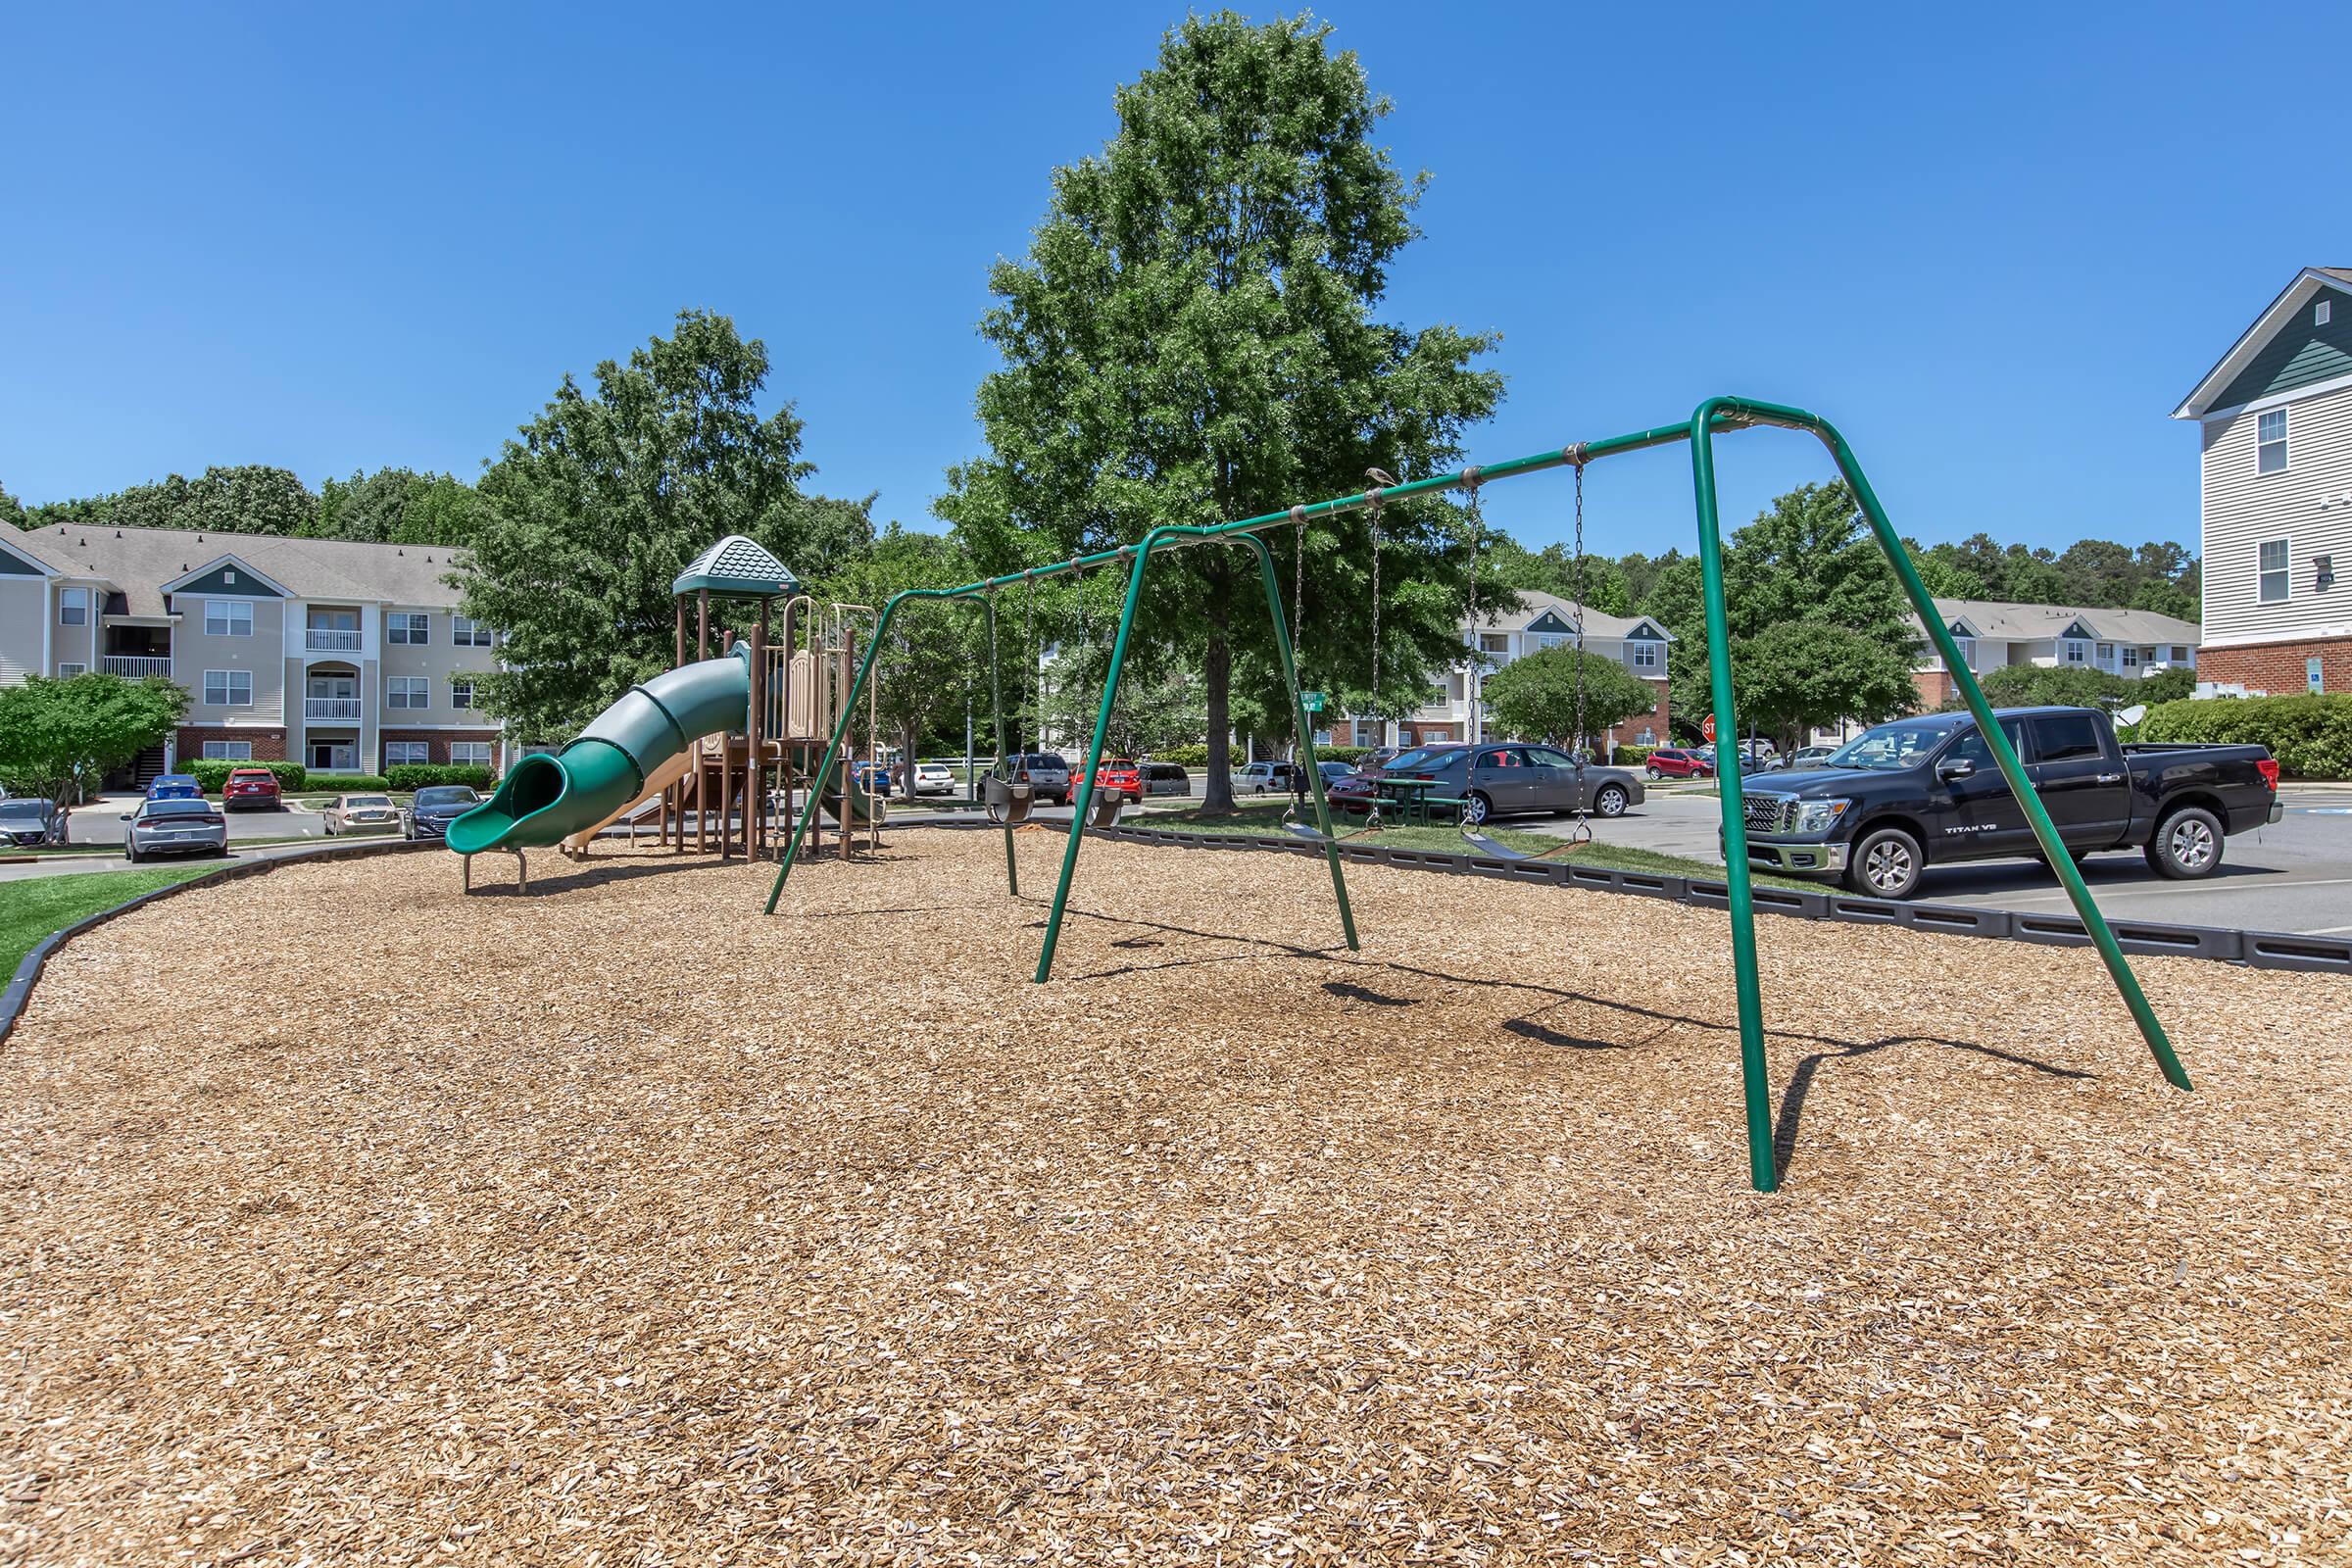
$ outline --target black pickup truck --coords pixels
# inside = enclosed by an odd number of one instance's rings
[[[1751,865],[1787,874],[1842,878],[1854,891],[1896,900],[1913,894],[1928,864],[2041,855],[2023,808],[2008,787],[1972,716],[1960,712],[1932,714],[1877,726],[1806,770],[1759,776],[1746,781],[1744,814]],[[2093,709],[2033,708],[1995,713],[2074,859],[2104,851],[2140,848],[2157,874],[2180,880],[2210,876],[2222,864],[2224,837],[2278,819],[2278,765],[2262,746],[2118,744],[2108,716]]]

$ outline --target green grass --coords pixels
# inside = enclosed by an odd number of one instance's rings
[[[1281,832],[1282,804],[1253,802],[1240,804],[1232,814],[1205,816],[1199,808],[1148,811],[1127,817],[1126,824],[1188,833],[1270,834]],[[1723,865],[1636,847],[1596,842],[1554,859],[1607,868],[1719,881],[1726,875]],[[1350,841],[1367,846],[1460,854],[1476,853],[1452,826],[1402,826],[1359,837]],[[1530,853],[1558,847],[1558,837],[1496,827],[1485,835],[1506,848]],[[1757,872],[1754,882],[1782,887],[1818,889],[1822,884]],[[1343,835],[1361,819],[1335,818]]]
[[[27,953],[54,932],[81,918],[146,892],[203,875],[219,868],[212,863],[164,869],[55,875],[0,882],[0,979],[12,974]]]

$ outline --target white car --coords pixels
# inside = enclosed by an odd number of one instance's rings
[[[375,794],[346,794],[337,797],[323,813],[324,831],[328,836],[374,831],[390,832],[400,829],[399,811],[387,795]]]
[[[912,794],[917,795],[952,795],[955,790],[954,776],[944,764],[929,762],[916,762],[914,769]]]

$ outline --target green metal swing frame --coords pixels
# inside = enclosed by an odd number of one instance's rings
[[[2027,773],[1843,435],[1825,418],[1796,407],[1721,396],[1701,402],[1689,420],[1294,508],[1220,525],[1159,525],[1137,544],[953,588],[904,590],[886,603],[817,776],[828,776],[888,627],[909,601],[981,599],[993,623],[995,594],[1003,588],[1124,562],[1130,569],[1127,590],[1034,980],[1049,981],[1141,595],[1154,554],[1208,543],[1244,543],[1255,555],[1348,947],[1360,947],[1300,690],[1274,564],[1260,533],[1399,499],[1480,485],[1680,442],[1690,443],[1709,653],[1711,707],[1718,735],[1740,734],[1730,662],[1714,441],[1717,434],[1760,425],[1810,433],[1822,441],[1854,494],[1891,568],[1961,694],[2167,1082],[2185,1092],[2193,1086]],[[1751,1181],[1758,1193],[1778,1186],[1741,779],[1738,769],[1724,769],[1718,776]],[[814,814],[812,806],[802,815],[778,868],[764,910],[772,915]],[[990,682],[1000,763],[1004,753],[1002,700],[993,657]],[[1018,894],[1011,831],[1004,837],[1008,879]]]

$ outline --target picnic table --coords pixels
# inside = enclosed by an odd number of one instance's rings
[[[1374,783],[1374,790],[1382,799],[1382,817],[1398,825],[1453,825],[1458,818],[1462,800],[1434,793],[1442,786],[1438,780],[1381,778]]]

